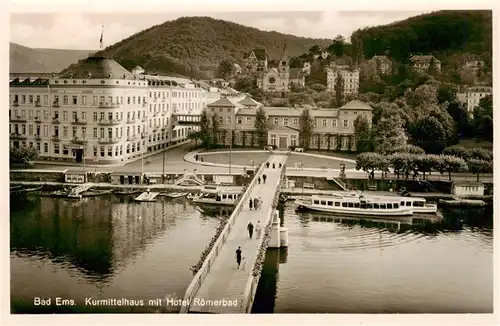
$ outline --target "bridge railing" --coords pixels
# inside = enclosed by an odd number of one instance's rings
[[[259,261],[265,258],[265,252],[267,249],[267,243],[269,239],[272,225],[274,218],[273,218],[278,204],[281,187],[283,185],[286,173],[286,166],[283,166],[280,176],[280,181],[273,197],[271,209],[264,224],[264,229],[265,231],[259,242],[258,250],[263,252],[257,254],[252,266],[253,266],[252,273],[248,279],[244,294],[244,299],[241,305],[242,311],[244,313],[250,313],[254,302],[254,297],[260,278],[263,261]],[[256,267],[259,268],[258,273],[255,273]],[[256,265],[260,263],[260,267]]]
[[[246,203],[247,203],[252,190],[257,182],[256,176],[260,174],[264,168],[264,163],[262,163],[255,174],[253,179],[233,211],[220,235],[200,268],[194,277],[187,289],[185,294],[184,299],[187,304],[182,306],[179,313],[185,313],[189,312],[192,298],[193,299],[200,288],[205,278],[208,274],[212,265],[217,257],[227,238],[236,219]]]

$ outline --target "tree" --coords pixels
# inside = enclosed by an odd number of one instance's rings
[[[233,63],[229,60],[226,59],[219,63],[216,73],[217,77],[220,78],[227,80],[231,75],[233,71],[234,67]]]
[[[414,145],[408,144],[406,144],[406,145],[395,147],[388,150],[388,154],[397,153],[420,154],[425,154],[425,151],[420,147]]]
[[[356,146],[358,152],[365,152],[372,151],[371,130],[370,123],[364,115],[358,115],[354,123]]]
[[[493,170],[493,162],[489,161],[482,160],[476,159],[471,159],[467,161],[467,166],[469,171],[477,175],[477,180],[479,183],[479,179],[480,173],[491,173]]]
[[[383,116],[379,122],[376,128],[376,137],[377,141],[376,148],[377,152],[384,154],[389,152],[391,148],[403,146],[407,144],[407,140],[408,138],[405,131],[403,127],[403,120],[397,115],[393,115],[391,116]]]
[[[468,160],[470,155],[469,151],[465,148],[460,146],[449,146],[451,147],[446,147],[443,151],[443,155],[446,155],[453,156],[461,158],[465,160]]]
[[[470,159],[475,159],[487,161],[492,161],[493,159],[493,152],[490,150],[485,149],[481,148],[473,148],[468,151],[468,157],[472,158]]]
[[[17,148],[15,147],[11,147],[9,152],[10,163],[21,163],[25,164],[25,165],[38,159],[39,155],[38,151],[35,147],[31,146],[29,147],[21,147]]]
[[[335,88],[335,93],[336,107],[341,107],[343,104],[344,82],[341,74],[340,71],[337,73],[337,77],[335,81],[335,85],[334,90]]]
[[[240,92],[247,93],[252,93],[250,92],[254,90],[259,88],[257,88],[256,80],[255,78],[245,77],[241,77],[243,78],[239,78],[235,83],[234,88]]]
[[[467,169],[467,165],[466,161],[461,158],[455,157],[454,156],[442,155],[442,166],[441,168],[449,173],[449,181],[452,181],[451,174],[453,172],[461,172],[466,170]]]
[[[309,148],[314,127],[313,122],[309,109],[305,108],[302,112],[299,118],[299,142],[301,146],[307,149]]]
[[[395,153],[389,156],[389,161],[394,170],[394,173],[396,173],[398,180],[399,178],[401,173],[404,173],[410,169],[412,158],[411,154],[402,152],[398,153]]]
[[[492,96],[490,95],[481,99],[478,106],[474,109],[474,115],[473,124],[475,129],[475,133],[484,140],[493,141],[493,107]]]
[[[320,45],[312,45],[314,46],[310,47],[309,52],[310,53],[314,55],[319,54],[321,54],[321,50],[319,46]]]
[[[210,118],[206,110],[203,110],[200,117],[200,123],[199,125],[200,129],[198,132],[198,136],[201,142],[203,147],[207,148],[211,145],[212,141],[212,139],[211,134],[212,136],[211,123]]]
[[[371,152],[365,152],[367,153],[362,153],[356,156],[356,170],[362,170],[368,173],[370,172],[374,173],[375,169],[378,169],[381,165],[381,164],[383,157],[379,153]]]
[[[434,117],[428,116],[417,121],[413,127],[411,134],[415,142],[421,147],[428,153],[432,153],[437,154],[441,153],[446,146],[446,133],[443,127],[439,121]]]
[[[267,117],[263,107],[261,107],[257,110],[256,114],[255,125],[257,140],[260,147],[263,148],[267,145],[267,136],[268,132]]]
[[[432,57],[429,64],[428,73],[430,75],[435,75],[439,72],[438,71],[435,58],[433,57]]]
[[[344,55],[346,42],[345,43],[345,38],[341,35],[337,35],[336,37],[328,48],[328,52],[338,57],[342,57]]]
[[[212,116],[211,123],[211,127],[210,132],[211,138],[210,136],[211,142],[211,144],[216,145],[217,145],[217,136],[219,132],[219,118],[217,114],[216,113]]]

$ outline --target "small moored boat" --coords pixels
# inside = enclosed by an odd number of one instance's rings
[[[222,205],[226,205],[233,206],[237,203],[238,199],[241,195],[239,191],[227,191],[222,190],[208,191],[205,190],[205,192],[193,196],[193,202],[196,203],[203,204]]]
[[[142,190],[128,190],[120,191],[122,190],[118,190],[113,193],[116,195],[130,195],[137,194],[142,192]]]

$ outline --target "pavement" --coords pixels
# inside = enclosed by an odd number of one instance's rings
[[[143,168],[141,160],[136,161],[122,166],[86,166],[87,171],[92,172],[110,173],[113,172],[139,172],[143,169],[144,173],[150,173],[154,172],[159,173],[163,172],[163,165],[166,173],[183,173],[184,171],[191,172],[196,169],[198,173],[215,174],[226,174],[239,175],[244,173],[244,169],[252,168],[252,166],[231,165],[231,170],[227,164],[195,161],[195,155],[201,151],[188,151],[193,143],[186,143],[165,151],[165,164],[163,164],[163,153],[159,153],[148,157],[149,163],[144,162]],[[323,177],[338,177],[340,169],[304,168],[299,168],[291,166],[287,166],[286,176]],[[476,176],[470,173],[452,173],[452,178],[455,181],[468,182],[476,182]],[[59,171],[70,167],[61,165],[61,163],[55,164],[43,164],[37,163],[34,168],[38,170],[44,170]],[[346,169],[345,173],[347,178],[356,179],[367,179],[367,173],[353,169]],[[445,182],[449,180],[448,174],[434,173],[426,176],[426,180],[436,181],[440,180]],[[347,161],[347,159],[311,153],[294,153],[291,155],[301,155]],[[493,174],[483,174],[479,176],[482,182],[493,182]],[[276,154],[286,154],[288,151],[272,151]],[[389,178],[394,179],[398,179],[395,175],[389,173]],[[206,151],[205,155],[218,155],[215,153]],[[253,151],[232,151],[233,153],[242,152],[248,153]],[[380,178],[380,172],[376,172],[376,177]],[[222,153],[228,153],[228,151],[223,151]]]
[[[244,293],[249,279],[252,275],[253,265],[257,255],[261,239],[256,239],[255,231],[252,239],[249,238],[247,227],[250,220],[255,226],[260,219],[263,233],[266,220],[272,211],[272,199],[280,183],[280,170],[277,165],[276,169],[266,168],[263,173],[267,174],[267,180],[265,184],[256,184],[251,191],[250,198],[259,197],[263,199],[262,209],[258,210],[249,210],[249,203],[243,203],[243,209],[237,217],[226,241],[212,265],[200,288],[192,302],[190,311],[210,313],[242,313],[241,305],[244,301]],[[197,299],[212,300],[238,300],[237,307],[200,305],[196,305]],[[235,250],[241,246],[243,260],[239,270],[237,267]],[[288,156],[272,155],[269,159],[273,162],[285,162]]]

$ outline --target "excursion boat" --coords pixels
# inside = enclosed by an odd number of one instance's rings
[[[299,209],[307,209],[315,211],[361,216],[380,216],[387,217],[391,216],[398,217],[409,216],[413,215],[413,208],[400,205],[399,197],[391,198],[366,198],[362,195],[358,196],[342,196],[344,195],[322,196],[315,195],[310,198],[307,198],[300,201],[296,201]]]
[[[238,198],[241,196],[240,191],[215,191],[211,192],[201,193],[192,197],[192,201],[195,203],[202,204],[223,205],[232,206],[236,205]]]
[[[437,213],[437,204],[426,203],[425,198],[411,197],[387,196],[367,196],[361,192],[352,192],[350,193],[334,193],[330,196],[313,196],[310,198],[302,199],[297,201],[299,208],[304,208],[312,210],[327,212],[351,214],[365,216],[408,216],[414,213]]]

